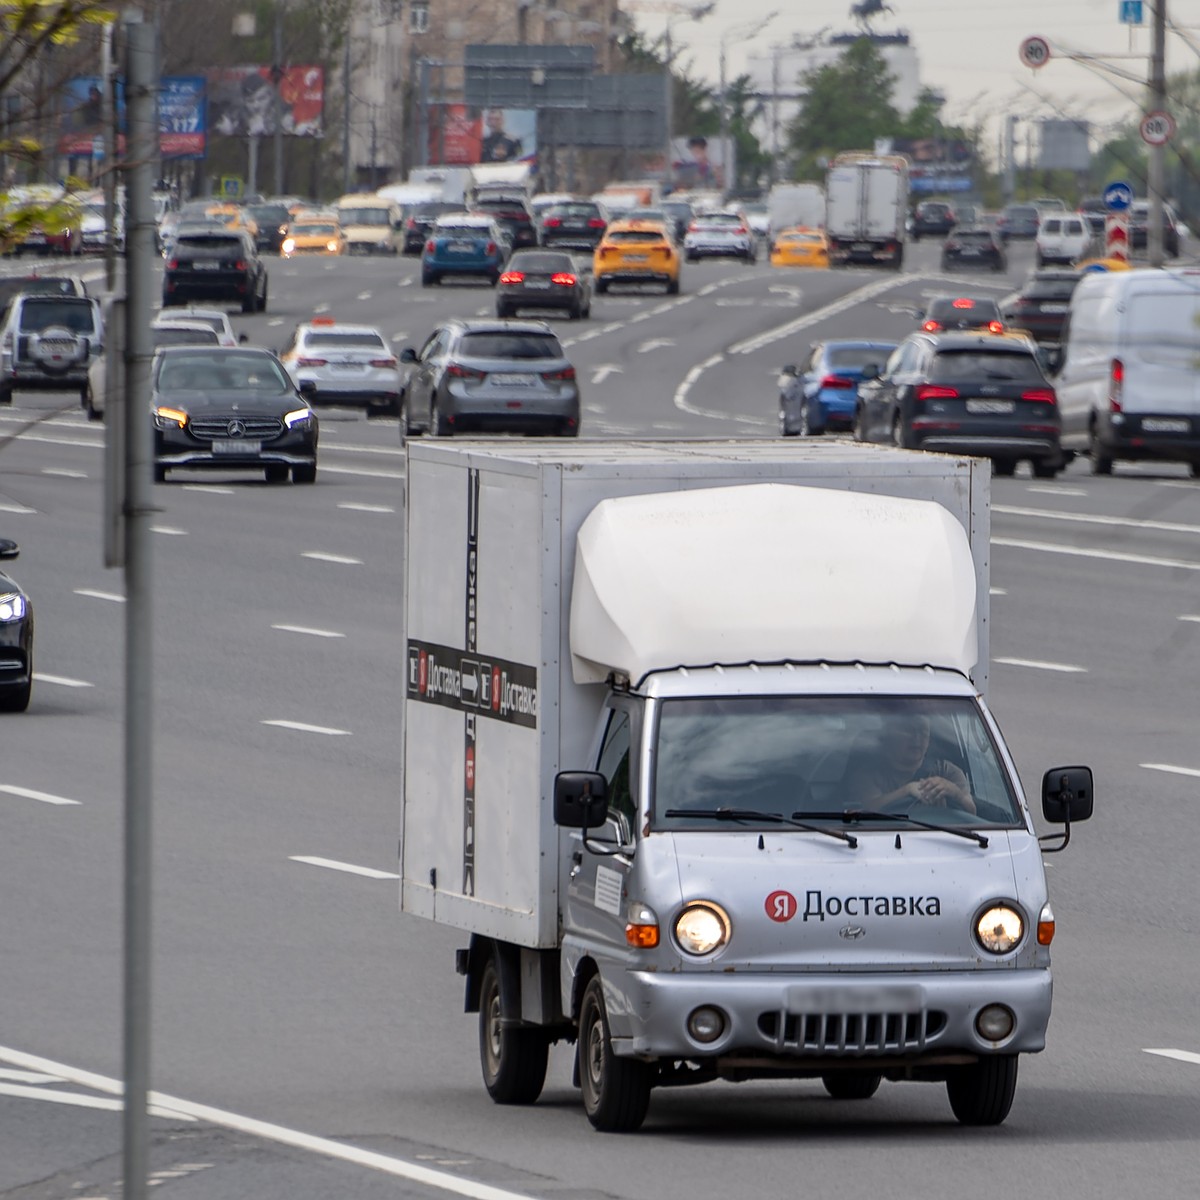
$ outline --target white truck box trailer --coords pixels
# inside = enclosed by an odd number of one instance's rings
[[[835,157],[827,173],[825,226],[829,245],[830,264],[835,266],[849,263],[884,264],[899,270],[902,265],[908,202],[908,163],[903,156],[891,155],[878,156],[849,151]]]

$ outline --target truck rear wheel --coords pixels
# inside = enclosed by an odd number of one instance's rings
[[[652,1081],[649,1065],[636,1059],[617,1057],[613,1051],[600,976],[595,976],[588,984],[581,1003],[577,1047],[580,1083],[586,1115],[596,1129],[607,1132],[630,1132],[640,1128],[648,1108]]]
[[[984,1058],[975,1064],[954,1069],[947,1083],[948,1097],[955,1116],[961,1124],[974,1126],[992,1126],[1001,1124],[1008,1115],[1014,1098],[1018,1071],[1018,1059],[1016,1055],[998,1055]]]
[[[505,1025],[502,1012],[499,974],[494,957],[488,961],[481,979],[479,1022],[480,1059],[485,1086],[492,1099],[499,1104],[522,1105],[535,1103],[542,1090],[547,1070],[549,1043],[543,1032],[535,1028],[519,1028]]]
[[[871,1098],[879,1088],[881,1081],[881,1074],[872,1072],[846,1071],[839,1071],[826,1074],[821,1077],[824,1088],[833,1099],[842,1100],[865,1100]]]

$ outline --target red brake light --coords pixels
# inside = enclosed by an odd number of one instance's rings
[[[1056,392],[1051,388],[1032,388],[1022,392],[1021,399],[1027,401],[1048,403],[1052,404],[1056,403]]]
[[[170,258],[167,263],[167,270],[174,270],[178,269],[179,263],[178,258]]]
[[[956,388],[934,385],[924,384],[916,386],[915,393],[915,399],[919,402],[935,399],[959,399],[959,393]]]
[[[988,323],[987,327],[990,333],[997,334],[1004,332],[1004,326],[1002,322],[997,320],[993,320]]]
[[[524,273],[519,271],[506,271],[500,275],[500,283],[505,284],[518,284],[524,281]]]
[[[435,241],[431,238],[426,242],[425,249],[426,253],[434,253],[436,248]]]
[[[336,324],[334,317],[325,316],[316,316],[309,323],[314,326],[332,326]]]
[[[485,377],[485,373],[471,369],[465,368],[457,364],[452,364],[447,367],[446,372],[448,376],[465,379],[481,380]]]
[[[952,301],[952,306],[956,309],[973,309],[975,305],[974,301],[968,298],[959,298]]]
[[[300,358],[296,361],[298,366],[307,368],[322,367],[327,365],[327,360],[320,358]]]
[[[923,330],[929,332],[934,332],[939,331],[942,327],[939,321],[930,319],[923,322],[922,327]]]
[[[492,255],[496,253],[497,249],[496,243],[489,241],[485,247],[485,254]]]
[[[543,225],[547,228],[556,228],[561,226],[562,222],[560,218],[554,217],[549,217],[544,220]]]
[[[1110,364],[1109,397],[1110,412],[1122,412],[1122,402],[1124,371],[1123,359],[1113,358]]]
[[[834,375],[827,375],[821,379],[820,387],[823,389],[836,389],[841,390],[854,388],[856,384],[852,380]]]
[[[588,228],[597,229],[604,229],[606,226],[606,222],[599,218],[592,218],[587,221]]]
[[[394,368],[397,364],[397,360],[393,357],[384,357],[370,360],[370,366],[378,368]]]
[[[543,378],[549,381],[574,381],[576,378],[576,372],[574,366],[569,366],[559,371],[543,373]]]
[[[417,229],[417,223],[415,217],[409,217],[406,224],[408,229]]]
[[[577,282],[575,274],[560,272],[551,275],[551,282],[556,285],[573,287]]]
[[[235,270],[242,271],[246,270],[246,262],[240,259],[235,262],[234,267]]]

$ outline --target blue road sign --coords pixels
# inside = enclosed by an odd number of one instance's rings
[[[1118,212],[1125,212],[1131,207],[1134,197],[1132,186],[1128,183],[1123,181],[1109,183],[1104,190],[1103,199],[1106,207],[1109,211]]]
[[[1142,0],[1119,0],[1119,19],[1121,23],[1140,26],[1143,22],[1143,5]]]

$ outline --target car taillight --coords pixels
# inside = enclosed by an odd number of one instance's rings
[[[501,274],[499,282],[502,284],[518,284],[524,281],[524,273],[520,271],[508,271]]]
[[[847,378],[834,375],[826,375],[821,381],[820,388],[825,389],[835,389],[840,390],[851,389],[855,387],[854,381]]]
[[[958,298],[952,301],[952,306],[956,309],[971,309],[975,307],[975,302],[968,298]]]
[[[242,271],[246,270],[246,264],[245,260],[237,260],[234,265],[234,270]]]
[[[988,323],[988,331],[994,334],[998,334],[1004,332],[1004,326],[1003,322],[997,320],[993,320]]]
[[[458,364],[451,364],[447,367],[446,374],[453,378],[457,378],[475,380],[482,380],[485,376],[484,372],[463,367]]]
[[[606,228],[606,224],[604,220],[597,218],[590,218],[587,223],[588,228],[597,229],[602,229]]]
[[[935,399],[957,399],[960,395],[956,388],[935,385],[923,384],[917,386],[915,390],[915,399],[919,402]]]
[[[489,241],[485,247],[485,254],[492,255],[496,253],[497,248],[496,243]]]
[[[552,274],[551,279],[552,284],[563,286],[575,286],[577,280],[574,274],[563,272]]]
[[[576,378],[576,372],[574,366],[569,366],[559,371],[543,373],[543,378],[548,381],[574,381]]]
[[[1122,406],[1124,371],[1123,361],[1118,358],[1112,358],[1110,365],[1109,390],[1109,400],[1110,412],[1122,412]]]
[[[929,332],[935,332],[941,330],[942,326],[940,322],[933,320],[926,320],[922,325],[922,330]]]
[[[425,249],[426,253],[434,253],[436,249],[435,241],[431,239],[426,242]]]
[[[328,360],[321,358],[300,358],[296,361],[298,366],[308,368],[322,367],[326,365]]]
[[[167,261],[167,270],[176,270],[179,266],[179,260],[176,258],[172,258]]]
[[[370,366],[377,368],[385,368],[389,369],[397,366],[397,360],[393,357],[384,357],[370,360]]]
[[[415,218],[409,217],[406,223],[406,227],[411,230],[417,228],[417,222]]]
[[[562,225],[561,219],[557,218],[548,218],[544,220],[543,225],[546,228],[556,228]]]
[[[1056,392],[1051,388],[1033,388],[1025,390],[1021,394],[1021,399],[1026,401],[1037,402],[1052,404],[1056,404]]]
[[[698,232],[700,228],[699,224],[695,222],[691,222],[687,228],[687,232]]]
[[[749,228],[743,225],[738,227],[739,228],[735,231],[739,234],[744,235],[750,232]]]

